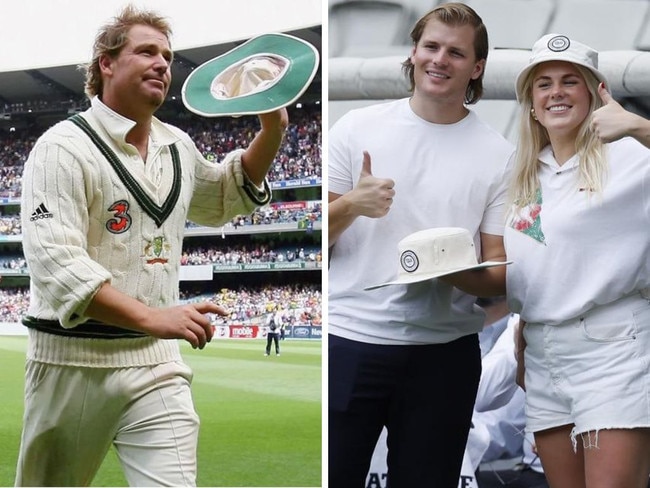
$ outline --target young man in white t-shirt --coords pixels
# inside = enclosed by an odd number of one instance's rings
[[[411,233],[433,227],[462,227],[469,230],[482,260],[505,260],[502,238],[507,166],[513,148],[503,137],[482,122],[465,105],[477,102],[482,94],[482,79],[488,51],[487,32],[478,14],[462,3],[442,4],[419,20],[411,33],[413,48],[403,67],[411,83],[412,97],[349,112],[331,128],[329,141],[329,240],[330,252],[328,318],[329,342],[329,485],[341,488],[363,486],[377,439],[385,425],[388,431],[388,480],[391,486],[456,486],[459,476],[481,369],[481,359],[477,333],[482,329],[483,315],[474,305],[475,296],[499,295],[505,293],[505,267],[453,274],[443,279],[364,291],[365,287],[391,279],[398,261],[397,242]]]

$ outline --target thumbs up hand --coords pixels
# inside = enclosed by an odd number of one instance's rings
[[[604,105],[592,113],[591,126],[596,135],[604,142],[611,142],[617,140],[630,134],[634,120],[637,116],[627,111],[617,102],[614,99],[601,82],[598,87],[598,93]]]
[[[388,212],[392,204],[395,193],[394,186],[394,180],[390,179],[378,178],[373,176],[371,166],[371,158],[368,152],[364,150],[362,168],[357,186],[347,195],[354,212],[358,215],[374,218],[379,218],[385,216]]]

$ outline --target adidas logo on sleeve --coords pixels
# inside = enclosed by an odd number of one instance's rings
[[[34,221],[42,219],[52,218],[53,214],[48,211],[44,204],[45,203],[41,203],[33,213],[31,214],[30,221]]]

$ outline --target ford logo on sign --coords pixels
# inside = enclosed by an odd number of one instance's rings
[[[308,327],[304,327],[298,326],[299,327],[294,327],[293,331],[293,335],[296,337],[302,337],[302,338],[311,336],[310,335],[310,331]]]

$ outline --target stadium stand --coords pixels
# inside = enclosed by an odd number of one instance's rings
[[[595,0],[587,1],[571,0],[557,3],[553,20],[549,27],[548,32],[560,32],[581,41],[597,50],[618,50],[635,49],[637,39],[642,29],[647,23],[647,16],[650,9],[650,3],[646,0]],[[586,11],[590,15],[585,15]]]
[[[650,51],[650,9],[646,14],[646,16],[644,20],[636,42],[635,47],[637,50],[646,51]]]
[[[538,38],[548,31],[553,19],[555,0],[535,0],[531,1],[517,0],[467,0],[466,3],[480,14],[488,30],[490,43],[490,47],[494,49],[529,49]],[[514,22],[507,26],[507,18]]]
[[[278,306],[284,307],[284,317],[288,325],[298,325],[321,326],[322,315],[321,310],[321,292],[319,284],[300,284],[288,285],[282,285],[250,287],[244,286],[229,288],[222,288],[211,293],[192,288],[181,291],[181,300],[188,302],[204,300],[209,300],[225,305],[231,313],[228,317],[213,317],[214,323],[222,325],[247,324],[258,323],[258,317],[273,310]],[[27,311],[29,300],[29,289],[26,285],[20,287],[0,288],[0,323],[18,323]]]
[[[322,149],[320,72],[297,103],[288,108],[290,121],[282,146],[268,176],[273,192],[271,203],[250,215],[242,215],[220,228],[206,228],[187,222],[182,268],[180,288],[181,300],[195,300],[202,297],[224,304],[232,313],[224,320],[212,317],[217,325],[262,324],[262,316],[276,308],[283,309],[288,324],[295,326],[321,326],[322,249],[321,242],[322,208]],[[33,144],[47,127],[87,107],[88,101],[83,97],[81,73],[72,66],[40,70],[27,70],[19,74],[0,73],[0,232],[0,322],[18,323],[29,305],[29,272],[22,253],[20,215],[21,177],[25,161]],[[204,47],[177,53],[172,69],[175,79],[166,101],[157,114],[160,119],[173,124],[188,132],[206,158],[218,165],[229,150],[248,145],[259,127],[257,117],[219,118],[201,118],[187,111],[179,100],[181,84],[192,68],[228,49],[231,45]],[[320,26],[289,33],[312,41],[320,51]],[[72,90],[57,82],[47,83],[48,76],[76,77]],[[26,85],[44,83],[43,98],[39,99]],[[25,81],[25,90],[21,92],[8,84],[18,76]],[[194,273],[200,267],[208,268],[207,275]]]
[[[329,35],[328,39],[330,56],[358,56],[367,57],[388,55],[394,48],[396,54],[408,39],[408,29],[415,19],[415,12],[407,2],[398,0],[364,0],[338,1],[334,0],[329,3]]]

